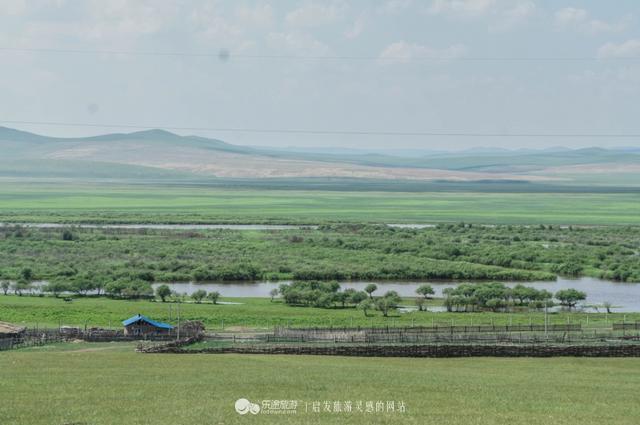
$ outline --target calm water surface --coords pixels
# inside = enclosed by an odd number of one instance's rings
[[[587,296],[586,305],[600,305],[604,302],[611,302],[615,307],[613,312],[635,312],[640,311],[640,284],[622,283],[593,278],[585,277],[577,279],[569,279],[559,278],[555,281],[525,282],[505,282],[506,286],[513,287],[519,283],[538,289],[545,289],[553,293],[561,289],[574,288],[586,292]],[[223,297],[268,297],[271,290],[284,283],[290,283],[290,281],[270,282],[263,282],[231,283],[218,282],[214,283],[168,283],[172,290],[189,295],[198,289],[220,292]],[[342,288],[353,288],[357,290],[362,290],[370,283],[374,283],[379,287],[375,294],[382,294],[387,291],[392,290],[396,291],[402,296],[415,296],[415,289],[426,282],[434,288],[437,297],[442,296],[442,291],[447,288],[456,286],[463,282],[439,281],[422,282],[418,281],[399,282],[395,281],[374,282],[366,281],[350,281],[341,283]]]

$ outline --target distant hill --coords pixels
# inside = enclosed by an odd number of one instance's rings
[[[181,181],[216,179],[350,179],[433,181],[472,182],[502,181],[576,183],[584,182],[593,183],[596,175],[603,182],[626,182],[625,178],[640,176],[640,149],[630,147],[612,150],[598,148],[576,149],[557,148],[538,151],[527,150],[511,151],[502,149],[484,148],[455,153],[413,150],[380,150],[371,152],[354,149],[328,148],[265,148],[238,146],[219,140],[196,136],[182,136],[159,129],[125,133],[115,133],[83,138],[55,138],[0,126],[0,177],[17,179],[38,178]]]

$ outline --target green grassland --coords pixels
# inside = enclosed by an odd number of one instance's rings
[[[432,191],[413,192],[391,191],[358,191],[357,186],[352,190],[286,190],[180,186],[130,185],[126,186],[68,183],[17,183],[5,182],[0,185],[0,221],[45,222],[86,222],[253,223],[269,222],[279,223],[368,222],[406,223],[455,222],[463,221],[477,223],[614,225],[640,223],[640,192],[617,192],[610,188],[605,191],[590,192],[583,189],[576,191],[542,192],[516,188],[494,191],[477,191],[473,185],[452,192]]]
[[[146,424],[162,425],[253,424],[459,424],[582,424],[633,425],[640,415],[637,392],[640,375],[640,362],[636,359],[589,359],[567,358],[541,359],[514,358],[432,359],[225,355],[180,355],[135,353],[131,344],[94,344],[80,343],[0,353],[0,417],[3,425],[93,424],[97,425]],[[359,401],[404,401],[406,413],[305,413],[305,402]],[[239,397],[259,403],[263,400],[299,400],[297,415],[238,415],[232,406]]]
[[[268,329],[276,325],[298,327],[319,326],[429,326],[433,324],[446,325],[497,324],[544,324],[544,314],[540,312],[522,313],[499,313],[483,312],[469,313],[421,312],[393,313],[385,319],[380,312],[369,312],[367,316],[354,308],[323,308],[287,306],[278,300],[272,302],[267,298],[225,298],[221,300],[240,304],[180,303],[181,320],[200,320],[211,330]],[[83,327],[104,327],[121,328],[121,321],[139,313],[161,321],[177,324],[177,304],[148,301],[120,300],[92,297],[77,298],[70,302],[51,297],[0,295],[0,320],[35,327],[56,327],[60,325]],[[626,321],[640,320],[640,313],[583,314],[575,313],[549,313],[549,323],[563,324],[569,322],[586,324],[588,319],[589,327],[605,327],[615,321]],[[403,300],[403,305],[413,305],[413,300]]]

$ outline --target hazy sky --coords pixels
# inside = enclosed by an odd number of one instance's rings
[[[0,120],[0,124],[53,135],[76,136],[126,130],[111,127],[93,128],[14,124],[5,121],[41,121],[174,127],[339,130],[384,132],[577,133],[640,133],[640,0],[603,1],[533,0],[249,1],[0,0]],[[195,133],[240,144],[444,149],[483,146],[519,147],[640,145],[638,139],[417,137],[271,134],[184,130],[181,134]],[[486,58],[537,58],[542,60],[475,60]],[[231,53],[227,61],[217,57],[222,48]],[[593,60],[548,60],[555,58],[588,58]]]

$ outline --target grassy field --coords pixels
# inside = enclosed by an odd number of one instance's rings
[[[309,326],[397,326],[444,324],[467,325],[485,323],[512,324],[544,323],[544,313],[494,313],[488,312],[468,313],[425,312],[393,313],[387,319],[378,312],[370,312],[367,318],[362,312],[353,308],[335,308],[331,309],[288,306],[278,301],[272,302],[266,298],[225,298],[222,300],[240,303],[222,305],[186,303],[180,304],[181,320],[201,320],[210,330],[259,329],[268,329],[276,325]],[[138,313],[146,315],[158,320],[176,324],[177,304],[146,301],[112,300],[105,298],[78,298],[70,303],[52,297],[0,296],[0,320],[29,326],[52,327],[61,325],[84,327],[98,326],[120,328],[122,321]],[[605,326],[613,321],[640,320],[640,313],[585,314],[573,313],[555,313],[549,315],[549,322],[561,324],[569,321],[586,323],[588,315],[589,326]],[[412,300],[405,300],[403,304],[412,305]]]
[[[0,353],[0,417],[3,425],[102,424],[125,424],[184,425],[253,423],[258,424],[388,424],[541,424],[636,424],[640,413],[637,397],[640,363],[637,359],[584,359],[570,358],[538,359],[512,358],[434,359],[224,355],[156,355],[135,353],[131,344],[95,344],[79,343]],[[351,401],[354,407],[357,401],[405,402],[405,413],[305,412],[316,402]],[[241,416],[234,411],[234,403],[241,397],[259,404],[264,400],[298,400],[297,414]]]
[[[470,187],[468,191],[450,192],[392,192],[271,190],[180,187],[86,185],[65,183],[51,184],[5,183],[0,184],[0,221],[75,222],[242,222],[316,223],[332,221],[406,223],[451,222],[499,223],[608,225],[640,223],[640,193],[606,193],[476,192]]]

